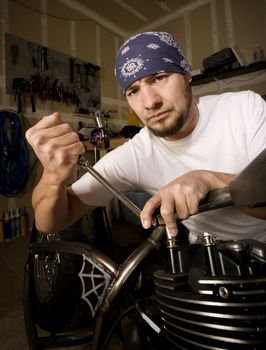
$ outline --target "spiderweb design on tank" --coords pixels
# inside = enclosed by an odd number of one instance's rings
[[[91,312],[93,318],[98,307],[101,303],[103,296],[109,284],[111,277],[105,270],[102,266],[86,256],[82,254],[83,259],[83,263],[81,269],[79,273],[79,277],[81,281],[82,287],[82,293],[81,298],[88,304]]]

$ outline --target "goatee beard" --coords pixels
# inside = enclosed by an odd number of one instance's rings
[[[192,94],[191,87],[188,83],[185,92],[186,102],[186,109],[178,116],[175,119],[171,125],[164,127],[160,129],[155,129],[148,126],[148,128],[155,136],[163,138],[170,137],[175,135],[182,130],[189,117],[189,113],[191,108],[192,100]]]

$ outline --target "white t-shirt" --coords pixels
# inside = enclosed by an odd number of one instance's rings
[[[238,174],[266,147],[266,103],[260,96],[249,90],[235,93],[227,93],[202,97],[198,100],[199,116],[198,124],[190,135],[177,141],[169,141],[156,137],[145,127],[132,139],[106,155],[94,166],[105,178],[122,191],[133,190],[141,190],[153,194],[163,186],[189,171],[202,169],[219,172]],[[253,238],[266,241],[266,220],[257,219],[243,213],[238,208],[228,207],[194,215],[182,222],[189,230],[193,241],[205,232],[211,233],[221,239],[240,239]],[[71,186],[76,194],[85,204],[98,206],[105,205],[112,198],[111,194],[89,174],[86,174]]]

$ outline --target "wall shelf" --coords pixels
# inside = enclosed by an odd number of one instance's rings
[[[192,86],[196,86],[209,83],[215,81],[233,77],[236,76],[242,75],[266,69],[266,60],[257,63],[253,63],[247,66],[243,67],[236,68],[232,70],[226,72],[209,74],[210,75],[200,74],[196,75],[192,77]]]

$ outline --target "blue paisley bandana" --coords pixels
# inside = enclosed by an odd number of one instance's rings
[[[144,32],[136,35],[127,40],[121,47],[117,53],[115,69],[115,75],[119,85],[123,92],[134,82],[144,77],[163,72],[175,72],[187,75],[191,75],[191,68],[190,66],[184,57],[178,44],[172,35],[165,32]]]

